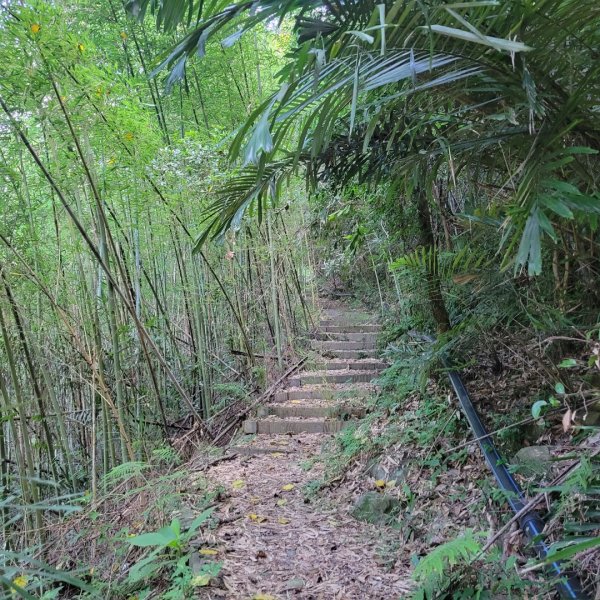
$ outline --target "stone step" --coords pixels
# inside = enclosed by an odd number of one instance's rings
[[[378,319],[377,315],[369,313],[355,312],[351,312],[343,311],[345,312],[329,313],[321,313],[320,317],[320,321],[326,321],[333,325],[338,324],[360,325],[377,323]]]
[[[329,370],[333,371],[346,370],[358,370],[381,371],[389,367],[389,365],[381,361],[373,360],[368,361],[354,362],[341,361],[319,362],[311,362],[306,365],[307,370],[321,371],[325,371]]]
[[[340,374],[326,374],[328,373],[307,375],[303,376],[302,374],[293,378],[288,380],[288,385],[291,387],[299,387],[305,385],[335,383],[366,383],[370,382],[380,374],[376,371],[365,373],[353,373],[349,372]]]
[[[378,333],[350,332],[317,332],[313,335],[313,339],[327,341],[357,341],[375,343],[377,339]]]
[[[328,400],[332,401],[342,398],[352,398],[363,397],[372,393],[376,386],[364,387],[353,386],[346,388],[339,388],[335,389],[327,388],[302,390],[304,389],[287,390],[275,393],[274,398],[274,402],[283,402],[295,400]]]
[[[273,404],[265,406],[259,407],[257,414],[258,418],[263,418],[269,416],[276,416],[282,419],[291,418],[322,419],[341,417],[346,415],[359,416],[364,416],[365,412],[365,408],[342,404],[327,406],[312,405],[308,404],[304,405],[282,405]]]
[[[262,456],[272,454],[292,454],[296,451],[284,448],[278,446],[262,447],[251,445],[245,445],[243,446],[232,446],[226,449],[225,453],[228,455],[235,454],[242,456]]]
[[[319,327],[322,328],[336,326],[334,327],[339,327],[345,330],[350,327],[350,328],[357,327],[363,328],[364,327],[371,327],[377,324],[375,319],[364,320],[360,321],[343,319],[344,318],[321,318],[319,321]]]
[[[339,317],[344,318],[346,317],[354,319],[355,318],[369,318],[373,320],[374,316],[372,312],[368,312],[364,309],[350,308],[321,308],[321,316],[332,317]]]
[[[335,433],[340,431],[350,422],[334,419],[330,420],[324,419],[313,420],[303,419],[296,420],[276,419],[247,419],[243,425],[243,431],[247,434],[270,434],[275,435],[305,433]]]
[[[313,340],[311,343],[311,348],[318,351],[337,350],[373,350],[377,347],[374,341],[321,341]]]
[[[343,350],[331,350],[321,349],[320,353],[324,356],[333,358],[350,360],[354,359],[377,358],[379,355],[379,351],[375,349],[349,350],[341,349]]]
[[[342,325],[332,321],[322,321],[319,328],[322,332],[337,333],[376,333],[380,332],[382,328],[381,325],[375,324],[368,324],[358,325],[352,324],[346,325]]]

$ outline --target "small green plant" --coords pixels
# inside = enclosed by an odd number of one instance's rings
[[[71,573],[57,569],[33,557],[34,552],[30,550],[19,552],[2,551],[0,562],[0,590],[8,595],[1,597],[20,598],[27,600],[33,600],[40,597],[38,593],[43,590],[42,600],[48,600],[58,597],[63,588],[67,586],[87,593],[89,598],[99,598],[95,589],[81,578],[79,573]]]
[[[185,531],[181,531],[181,525],[178,519],[174,519],[171,523],[154,532],[150,532],[131,537],[124,540],[131,546],[150,550],[149,554],[137,561],[130,569],[125,583],[129,586],[135,586],[141,583],[155,579],[166,570],[170,573],[170,589],[161,597],[166,598],[176,598],[185,597],[189,588],[208,585],[210,579],[219,573],[221,566],[220,562],[207,561],[203,565],[200,573],[193,577],[185,552],[190,541],[200,526],[207,522],[213,511],[213,507],[205,510],[196,517]]]
[[[171,465],[177,466],[182,461],[179,455],[172,446],[166,445],[162,445],[152,450],[152,456],[153,462],[160,464]]]
[[[420,586],[413,596],[413,600],[425,600],[433,598],[441,591],[446,588],[451,580],[451,573],[462,566],[468,566],[480,550],[480,545],[472,531],[468,531],[463,535],[437,547],[417,563],[413,571],[413,577]]]
[[[146,470],[150,468],[150,465],[142,461],[128,461],[113,467],[104,477],[102,482],[110,486],[131,478],[139,476]]]

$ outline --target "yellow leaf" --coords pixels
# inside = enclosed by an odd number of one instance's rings
[[[77,50],[78,48],[79,52],[84,52],[85,48],[85,47],[82,43],[78,43],[77,46]]]
[[[195,577],[191,580],[191,583],[192,587],[204,587],[208,585],[210,581],[211,577],[210,575],[206,574],[202,575],[199,575]]]
[[[282,517],[279,517],[278,519],[278,523],[284,525],[286,525],[290,523],[290,520],[286,518]]]
[[[21,588],[25,588],[28,582],[28,578],[24,575],[20,575],[14,579],[12,583],[18,587]]]
[[[36,34],[40,32],[41,28],[40,24],[34,23],[30,25],[30,31],[34,34]]]
[[[283,456],[283,453],[279,452],[274,452],[270,455],[273,457],[274,457],[278,458]]]
[[[208,548],[203,548],[199,550],[199,554],[205,556],[213,556],[218,554],[218,551],[214,549]]]
[[[245,484],[244,480],[239,479],[232,482],[231,487],[234,489],[240,489],[244,487],[246,485]]]
[[[248,517],[251,521],[259,523],[265,522],[267,519],[266,517],[258,515],[254,513],[249,513]]]
[[[124,139],[127,141],[132,141],[134,138],[134,136],[132,132],[128,132],[124,134]]]
[[[276,597],[269,594],[265,594],[259,593],[260,594],[255,594],[252,598],[252,600],[277,600]]]
[[[283,485],[281,489],[284,491],[289,491],[293,490],[295,486],[294,485],[294,484],[289,483],[291,484],[287,484]]]
[[[287,500],[285,499],[281,499],[277,501],[277,506],[279,506],[281,507],[286,505],[287,504]]]
[[[126,32],[122,31],[120,34],[120,37],[124,40],[128,39],[126,38],[128,37]]]
[[[378,488],[383,488],[387,485],[386,484],[385,480],[381,479],[379,479],[375,481],[375,486]]]

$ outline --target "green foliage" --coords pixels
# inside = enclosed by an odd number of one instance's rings
[[[600,543],[598,536],[592,534],[600,529],[597,518],[600,514],[600,462],[597,457],[589,456],[587,451],[580,456],[580,462],[564,483],[553,487],[544,487],[544,491],[559,493],[558,500],[553,503],[552,508],[551,518],[561,524],[561,528],[554,542],[550,544],[548,555],[542,560],[531,560],[527,570],[541,570],[553,561],[563,561],[567,564],[577,565],[578,557],[584,552],[598,547]]]
[[[596,537],[592,538],[585,538],[578,537],[574,538],[565,538],[551,546],[548,555],[540,564],[540,566],[546,566],[557,561],[570,561],[579,554],[583,552],[600,546],[600,538]],[[589,526],[596,530],[600,527],[597,522]]]
[[[244,385],[237,383],[223,383],[219,384],[215,384],[214,389],[216,393],[220,396],[223,402],[230,400],[242,400],[248,398],[248,392]]]
[[[424,600],[437,597],[441,590],[447,587],[451,579],[461,568],[469,565],[480,549],[480,545],[472,531],[467,531],[461,536],[440,545],[419,560],[413,571],[413,578],[418,582],[420,587],[413,597],[420,600]]]
[[[177,65],[172,76],[181,78],[186,60],[198,51],[202,57],[206,40],[216,35],[241,35],[261,24],[292,13],[299,44],[284,73],[285,85],[253,113],[232,144],[232,154],[246,156],[261,166],[255,173],[255,182],[266,172],[272,181],[281,179],[272,170],[293,170],[299,159],[309,163],[309,176],[323,166],[333,178],[345,184],[356,178],[375,181],[400,179],[403,174],[414,191],[412,177],[424,179],[417,184],[427,186],[440,171],[447,169],[455,187],[462,186],[462,171],[472,171],[495,182],[511,181],[510,199],[504,203],[505,229],[500,246],[504,253],[503,266],[537,275],[542,271],[543,242],[558,243],[557,229],[567,220],[594,227],[597,217],[597,193],[584,165],[595,159],[596,149],[570,119],[585,123],[586,131],[598,131],[598,121],[588,97],[572,90],[568,74],[579,69],[591,89],[598,84],[598,69],[589,72],[597,16],[588,2],[585,21],[573,0],[554,0],[539,6],[510,3],[428,7],[412,2],[402,11],[398,2],[349,2],[324,17],[327,25],[317,29],[315,15],[321,4],[291,0],[271,0],[254,13],[243,3],[230,7],[218,2],[203,8],[197,25],[160,66]],[[249,180],[243,186],[254,190],[243,202],[232,199],[222,210],[222,219],[209,225],[217,229],[231,226],[233,212],[238,215],[252,201],[260,202],[271,193],[264,184],[254,188]],[[192,2],[171,0],[173,23],[181,19],[186,5],[192,10]],[[273,160],[290,143],[297,147],[290,163]],[[526,42],[514,39],[514,23],[527,23],[518,32]],[[143,15],[147,2],[134,2],[130,3]],[[548,61],[549,53],[560,59],[563,69]],[[511,149],[497,159],[500,144]],[[558,89],[562,90],[561,101],[551,103]],[[577,38],[566,32],[578,30]],[[433,174],[427,178],[424,166]]]
[[[567,348],[557,368],[569,370],[551,395],[532,395],[532,416],[539,418],[577,388],[566,377],[597,368],[598,244],[598,163],[600,67],[596,56],[600,14],[593,0],[455,4],[368,0],[329,3],[294,0],[250,2],[179,0],[129,0],[127,8],[139,21],[127,19],[120,3],[8,3],[0,14],[1,106],[0,126],[3,221],[0,227],[0,447],[3,532],[12,548],[39,544],[47,511],[55,511],[74,490],[88,490],[81,503],[96,503],[102,490],[129,497],[154,486],[164,492],[155,504],[173,508],[177,478],[149,479],[150,465],[172,466],[182,460],[164,440],[194,419],[196,423],[266,383],[271,364],[255,358],[275,345],[278,352],[310,326],[304,294],[314,283],[313,266],[379,308],[387,321],[387,356],[393,363],[382,378],[384,393],[370,400],[373,413],[335,438],[326,477],[335,477],[363,455],[373,455],[400,438],[423,447],[462,431],[462,423],[443,400],[427,396],[398,426],[408,396],[422,392],[442,352],[452,351],[468,364],[477,340],[504,330],[524,340],[586,330],[587,357]],[[130,539],[127,548],[144,553],[129,574],[132,586],[169,571],[172,584],[165,597],[184,597],[194,585],[183,555],[188,534],[175,523]],[[556,513],[578,534],[594,531],[597,464],[585,460],[575,476],[555,490],[562,496]],[[46,576],[48,595],[70,581],[49,577],[43,564],[22,591],[13,583],[24,563],[15,552],[3,585],[22,595]],[[434,330],[442,323],[434,307],[447,314],[452,330],[442,332],[435,345],[415,350],[409,330]],[[456,548],[427,562],[431,579],[469,562]],[[464,451],[445,457],[434,449],[424,462],[434,481],[447,460],[465,461]],[[571,536],[554,546],[561,557],[572,558],[591,541]],[[372,439],[370,425],[384,414],[391,422],[379,439]],[[308,215],[301,180],[314,195]],[[41,483],[39,473],[50,473],[55,485]],[[201,577],[217,573],[218,566],[209,563]],[[229,162],[221,141],[233,131],[229,141]],[[199,71],[193,55],[206,56]],[[152,12],[159,28],[149,27]],[[183,37],[172,50],[173,35]]]
[[[141,476],[145,470],[149,469],[150,465],[141,461],[131,461],[122,463],[116,466],[107,473],[105,477],[106,484],[113,485],[122,481]]]
[[[32,549],[19,552],[15,552],[4,550],[0,557],[0,589],[14,597],[27,599],[39,598],[38,592],[42,590],[44,599],[55,598],[64,588],[69,587],[87,593],[91,599],[100,597],[96,589],[85,580],[85,574],[58,569],[35,557],[35,553]]]
[[[173,598],[185,596],[194,585],[190,568],[187,563],[189,558],[184,555],[190,541],[197,533],[198,529],[208,521],[214,509],[210,508],[205,510],[197,516],[186,530],[182,533],[180,523],[176,518],[168,525],[156,531],[130,537],[125,540],[129,545],[140,548],[152,548],[151,552],[138,560],[130,568],[127,576],[126,585],[136,585],[163,577],[165,573],[169,573],[170,587],[165,593],[167,598]],[[203,572],[200,576],[215,577],[219,572],[221,563],[210,561],[203,566]]]
[[[152,457],[154,461],[160,464],[163,463],[169,465],[177,465],[181,463],[181,458],[174,448],[171,446],[163,445],[165,446],[160,446],[152,450]]]

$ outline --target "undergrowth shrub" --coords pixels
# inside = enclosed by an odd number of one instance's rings
[[[535,581],[525,580],[517,574],[517,557],[504,557],[499,550],[493,550],[484,557],[479,556],[481,546],[479,536],[468,530],[463,535],[438,546],[423,558],[415,560],[415,567],[413,571],[413,578],[417,586],[411,596],[411,600],[494,600],[499,598],[517,600],[527,597],[537,598],[539,593],[544,590],[544,586]]]

